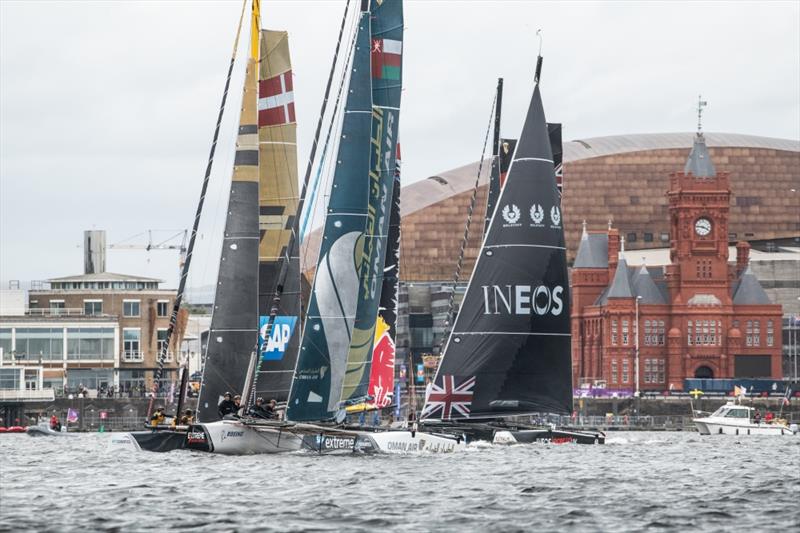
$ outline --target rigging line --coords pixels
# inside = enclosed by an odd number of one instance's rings
[[[470,234],[470,227],[474,210],[476,203],[478,189],[487,147],[494,120],[495,107],[497,102],[497,93],[495,93],[491,108],[480,161],[474,184],[463,235],[449,298],[449,302],[442,336],[438,344],[435,348],[435,351],[441,353],[442,344],[449,334],[450,327],[453,317],[454,302],[456,290],[462,271],[464,257]]]
[[[347,0],[337,41],[324,97],[314,139],[312,143],[311,151],[298,202],[296,213],[301,214],[303,210],[315,154],[333,79],[342,39],[346,25],[348,12],[351,0]],[[288,271],[289,261],[282,261],[280,269],[275,285],[275,290],[265,330],[264,338],[269,338],[278,312],[285,282]],[[299,216],[295,216],[292,225],[288,243],[286,248],[288,257],[291,258],[300,240],[297,234],[299,230]],[[256,389],[258,373],[256,372],[252,386],[253,395]],[[349,46],[348,58],[353,47]],[[255,402],[255,397],[251,397],[251,404]],[[343,77],[347,71],[345,67]]]
[[[158,355],[158,369],[153,380],[152,393],[147,412],[148,421],[152,411],[153,403],[158,392],[159,382],[163,373],[164,364],[170,344],[172,335],[176,327],[179,313],[193,254],[195,242],[209,181],[215,153],[229,88],[238,48],[245,9],[247,1],[244,0],[235,38],[230,62],[211,145],[206,169],[184,264],[166,335],[165,341]]]

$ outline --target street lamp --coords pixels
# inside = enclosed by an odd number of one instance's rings
[[[639,363],[639,306],[642,296],[637,296],[635,302],[635,359],[634,363],[635,381],[635,398],[640,398],[640,386]]]

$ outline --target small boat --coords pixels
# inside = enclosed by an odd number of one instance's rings
[[[21,426],[9,426],[11,427],[0,426],[0,433],[24,433],[26,432],[26,428]]]
[[[729,402],[718,409],[709,416],[692,419],[700,435],[714,435],[718,434],[733,435],[790,435],[798,432],[796,428],[792,428],[782,421],[777,420],[768,422],[764,421],[755,422],[753,414],[756,410],[754,408]]]
[[[66,436],[71,437],[76,435],[73,433],[68,433],[66,427],[63,425],[61,431],[53,430],[50,426],[48,421],[44,421],[34,426],[29,426],[24,430],[30,437],[59,437]]]

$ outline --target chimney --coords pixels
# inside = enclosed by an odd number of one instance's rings
[[[748,242],[744,241],[739,241],[736,245],[736,273],[737,279],[747,267],[749,262],[749,254],[750,246]]]
[[[103,273],[106,268],[106,236],[104,230],[86,230],[84,233],[84,274]]]
[[[620,235],[618,229],[609,227],[608,234],[608,255],[609,279],[613,279],[614,272],[617,266],[620,249]]]

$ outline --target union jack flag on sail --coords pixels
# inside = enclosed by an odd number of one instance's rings
[[[473,389],[477,378],[473,376],[456,386],[455,375],[443,375],[441,386],[433,382],[427,392],[425,406],[421,414],[421,418],[427,418],[439,412],[442,419],[461,418],[469,418],[471,405],[473,397]]]

